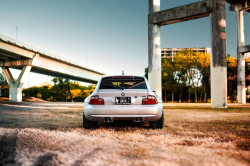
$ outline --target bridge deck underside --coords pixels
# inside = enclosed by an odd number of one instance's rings
[[[89,83],[95,84],[98,82],[95,80],[90,79],[77,76],[71,75],[65,73],[61,73],[56,71],[53,71],[46,69],[34,66],[34,67],[31,68],[31,72],[32,72],[40,74],[48,75],[50,76],[63,78],[71,80],[84,82]],[[22,67],[13,67],[13,69],[23,70],[22,69]]]
[[[88,67],[83,66],[77,63],[71,62],[59,57],[40,53],[34,50],[30,50],[25,47],[21,47],[12,42],[4,41],[0,38],[0,67],[14,68],[22,70],[23,66],[31,66],[31,72],[48,75],[56,77],[66,78],[67,79],[95,84],[100,78],[104,74],[100,72],[94,70]]]
[[[241,4],[247,2],[249,2],[249,0],[224,0],[231,5]],[[249,13],[250,13],[250,9],[248,10],[245,11]]]

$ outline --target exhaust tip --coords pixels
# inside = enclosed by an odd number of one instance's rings
[[[103,122],[108,122],[108,118],[104,117],[106,118],[103,118]]]
[[[105,117],[104,119],[103,117],[103,122],[109,122],[107,123],[112,122],[115,120],[111,117]]]
[[[137,117],[132,121],[137,122],[142,122],[143,120],[143,118],[141,117]]]

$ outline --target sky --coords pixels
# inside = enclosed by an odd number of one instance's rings
[[[7,36],[18,40],[41,49],[72,60],[100,71],[104,72],[108,75],[119,74],[124,70],[125,74],[138,75],[144,75],[144,70],[148,64],[148,26],[147,22],[148,14],[148,0],[21,0],[0,0],[0,33]],[[209,17],[168,25],[161,27],[161,47],[164,48],[178,47],[176,48],[189,47],[211,47],[210,28],[210,17]],[[236,26],[236,13],[229,11],[229,4],[226,3],[226,16],[227,26],[226,30],[227,38],[227,53],[236,58],[237,35]],[[24,87],[39,85],[44,82],[51,83],[51,76],[42,75],[31,72],[29,81],[25,83]],[[173,1],[167,0],[161,0],[161,4],[160,9],[163,10],[195,2],[198,0],[177,0]],[[245,44],[250,44],[250,14],[244,16],[245,24]],[[11,70],[16,79],[19,72],[15,70]],[[17,33],[16,26],[19,26]]]

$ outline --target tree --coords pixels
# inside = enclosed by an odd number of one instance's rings
[[[194,81],[193,81],[195,77],[195,71],[194,69],[197,63],[196,62],[196,53],[193,51],[186,49],[179,52],[178,52],[176,56],[174,56],[175,74],[174,73],[175,79],[177,84],[176,85],[179,95],[179,102],[181,102],[181,98],[185,89],[189,89]]]
[[[171,94],[172,92],[172,103],[174,99],[173,100],[173,95],[176,91],[175,84],[176,86],[176,81],[175,76],[174,74],[176,70],[175,67],[174,62],[169,58],[167,59],[163,59],[162,62],[162,89],[163,93],[165,96],[165,101],[167,101],[167,92],[168,90]]]
[[[148,68],[145,68],[144,74],[145,72],[144,76],[148,79]]]
[[[5,85],[7,85],[7,82],[3,73],[2,71],[0,74],[0,91],[1,89],[0,93],[1,95],[4,88]]]
[[[53,84],[54,82],[54,87],[53,85],[52,89],[54,93],[53,94],[53,100],[56,101],[58,96],[58,93],[60,93],[60,89],[61,90],[59,85],[58,85],[60,82],[61,78],[55,77],[52,79]]]
[[[49,86],[41,86],[43,87],[39,87],[39,92],[42,96],[43,101],[44,100],[48,100],[46,99],[50,98],[51,94],[51,92],[49,88]]]
[[[3,73],[2,71],[0,74],[0,86],[7,85],[7,82]]]
[[[228,86],[227,84],[228,88],[228,94],[231,101],[232,102],[234,102],[236,100],[237,92],[237,59],[235,57],[231,57],[228,53],[227,56],[227,74]]]
[[[66,79],[58,78],[54,78],[51,80],[55,83],[54,84],[53,86],[46,83],[44,83],[39,87],[36,86],[24,89],[23,88],[23,92],[27,98],[28,96],[29,98],[28,94],[33,97],[37,97],[43,99],[43,100],[58,101],[65,101],[67,97],[67,99],[71,99],[71,101],[79,101],[83,102],[85,99],[85,98],[89,96],[91,91],[94,91],[95,87],[94,85],[84,86],[83,86],[77,82],[70,81],[70,82]],[[67,95],[68,91],[70,95],[70,96]]]
[[[204,99],[206,103],[207,100],[207,94],[210,90],[209,82],[210,78],[210,54],[208,53],[196,53],[197,65],[197,69],[199,70],[202,77],[201,80],[201,92],[204,92]]]
[[[247,101],[250,101],[249,98],[249,94],[250,80],[250,55],[249,53],[246,57],[245,62],[246,62],[245,69],[246,83],[247,91],[246,95],[248,96]]]

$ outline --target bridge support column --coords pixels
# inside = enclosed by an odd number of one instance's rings
[[[237,95],[238,103],[241,104],[245,104],[246,102],[245,82],[245,60],[244,53],[240,53],[239,50],[240,47],[244,46],[244,24],[243,15],[243,11],[240,11],[238,7],[236,5],[237,23],[237,60]]]
[[[211,14],[211,18],[212,44],[211,68],[211,107],[214,108],[227,108],[227,72],[226,51],[226,30],[225,9],[225,0],[215,0],[213,1],[214,5],[214,10]]]
[[[154,90],[159,97],[162,97],[162,88],[161,69],[161,55],[160,36],[160,32],[161,28],[160,25],[154,24],[148,24],[148,47],[149,51],[148,60],[148,75],[149,83],[152,89],[153,90]],[[160,0],[149,0],[149,13],[152,13],[160,11]]]
[[[28,76],[30,72],[31,68],[31,66],[24,66],[17,80],[15,81],[8,67],[2,67],[3,71],[7,81],[9,88],[9,100],[12,101],[18,102],[22,102],[22,89],[24,84],[27,79],[28,81]]]

